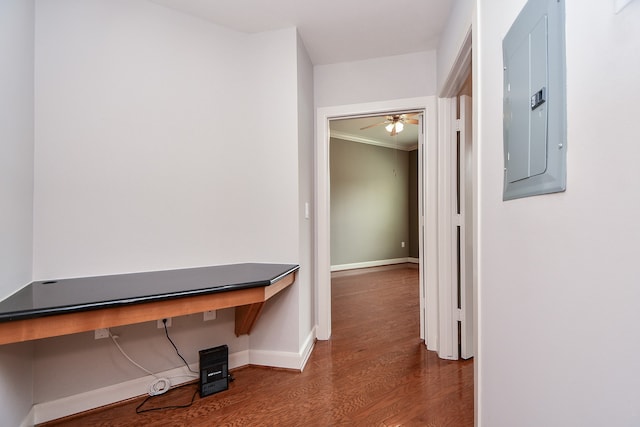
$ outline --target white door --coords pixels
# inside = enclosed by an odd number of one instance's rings
[[[440,98],[439,103],[439,118],[438,187],[439,191],[438,210],[438,297],[439,324],[438,345],[437,350],[441,358],[454,360],[473,357],[473,193],[472,148],[471,103],[468,95],[457,98]]]
[[[420,338],[423,339],[426,346],[427,340],[427,328],[428,320],[426,302],[427,285],[425,273],[426,260],[425,259],[425,230],[424,217],[425,213],[424,180],[425,151],[424,142],[424,118],[423,114],[419,114],[417,118],[419,122],[418,125],[418,185],[418,234],[419,256],[419,271],[420,305]]]
[[[472,126],[472,103],[470,97],[463,95],[459,97],[457,136],[456,142],[459,160],[457,164],[458,173],[457,182],[459,216],[457,233],[458,260],[458,304],[460,327],[460,357],[467,359],[473,357],[473,222],[473,185]]]

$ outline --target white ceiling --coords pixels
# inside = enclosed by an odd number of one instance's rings
[[[150,0],[155,3],[200,17],[218,25],[243,32],[252,33],[296,26],[314,65],[354,61],[436,49],[439,36],[443,28],[454,0],[243,0]]]
[[[220,26],[246,33],[255,33],[292,27],[297,28],[314,65],[348,62],[436,49],[439,36],[448,17],[453,0],[238,0],[228,1],[214,0],[149,0],[157,4],[199,17]],[[407,125],[404,131],[393,137],[381,126],[363,130],[359,129],[385,120],[385,116],[330,121],[332,135],[340,138],[408,150],[416,147],[418,138],[418,125]]]

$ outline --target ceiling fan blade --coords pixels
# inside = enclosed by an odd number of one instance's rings
[[[388,123],[385,122],[382,122],[374,124],[361,128],[359,129],[362,130],[363,130],[378,126],[384,125]]]
[[[408,124],[415,124],[415,125],[419,124],[419,121],[416,119],[407,119],[403,121],[405,122],[403,123]]]

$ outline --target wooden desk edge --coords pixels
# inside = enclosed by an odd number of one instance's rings
[[[185,297],[167,300],[55,315],[0,323],[0,345],[89,331],[97,329],[114,327],[197,313],[212,310],[236,307],[236,334],[239,330],[248,333],[257,320],[265,301],[295,282],[296,274],[295,270],[269,286],[235,290],[211,294]],[[242,307],[251,307],[248,310]],[[240,329],[237,324],[243,325]]]

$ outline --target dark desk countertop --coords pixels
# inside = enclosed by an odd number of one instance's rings
[[[298,270],[300,266],[291,264],[273,264],[245,263],[228,265],[149,272],[32,282],[16,293],[0,302],[0,322],[25,319],[82,311],[192,296],[224,292],[241,289],[270,286],[285,276]]]

